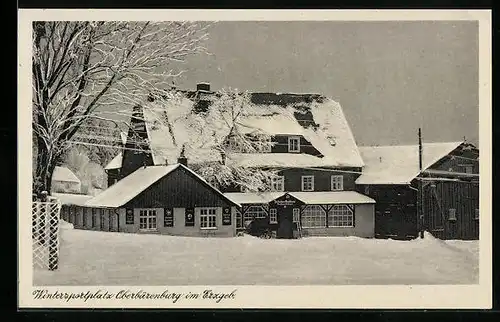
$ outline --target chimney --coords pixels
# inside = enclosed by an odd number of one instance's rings
[[[178,163],[183,165],[187,167],[188,165],[187,159],[185,155],[185,145],[183,145],[182,148],[180,155],[177,161],[178,161]]]
[[[210,91],[210,83],[202,82],[203,83],[198,83],[197,86],[197,91]]]

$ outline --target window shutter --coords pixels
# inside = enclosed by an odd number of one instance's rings
[[[225,226],[230,225],[232,224],[231,215],[231,207],[223,207],[222,218],[222,224]]]
[[[185,226],[189,227],[193,227],[195,224],[194,208],[185,208]]]
[[[165,208],[164,211],[164,227],[173,227],[174,225],[174,220],[173,209],[171,208]]]

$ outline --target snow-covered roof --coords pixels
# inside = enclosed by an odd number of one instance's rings
[[[304,129],[297,121],[291,112],[282,109],[281,113],[266,114],[266,109],[265,109],[254,115],[249,115],[244,117],[238,122],[240,133],[251,133],[257,131],[261,131],[270,135],[291,135],[302,135]]]
[[[122,152],[119,152],[105,167],[104,169],[107,170],[118,169],[122,167],[122,159],[123,155]]]
[[[413,179],[419,175],[419,149],[418,145],[402,145],[398,146],[368,146],[359,148],[365,163],[361,176],[357,178],[356,184],[409,184]],[[422,170],[425,170],[460,146],[464,142],[442,142],[440,143],[423,143],[422,152]]]
[[[242,192],[232,192],[228,193],[224,193],[225,196],[230,199],[237,203],[242,204],[253,204],[268,203],[273,200],[283,195],[285,192],[264,192],[256,193],[250,192],[246,193]]]
[[[105,207],[116,208],[124,205],[149,187],[153,184],[179,167],[183,168],[194,175],[197,179],[210,186],[213,190],[224,198],[234,204],[232,200],[226,197],[218,190],[210,185],[201,177],[192,170],[181,164],[174,164],[172,165],[166,165],[142,167],[130,174],[88,201],[84,206],[93,207]]]
[[[87,202],[85,206],[94,207],[112,207],[114,208],[122,206],[142,192],[154,183],[178,167],[178,163],[174,165],[141,167],[105,190]]]
[[[56,166],[53,172],[52,179],[54,181],[70,182],[79,183],[81,182],[77,176],[69,169],[66,167],[60,166]]]
[[[355,191],[319,191],[315,192],[289,192],[288,194],[302,201],[307,204],[368,204],[375,203],[375,200],[369,197]]]
[[[237,121],[238,129],[245,133],[259,130],[270,135],[283,134],[295,134],[302,135],[318,149],[324,157],[320,163],[327,166],[363,167],[363,162],[350,128],[340,105],[331,99],[322,96],[309,94],[300,95],[294,94],[287,94],[251,93],[252,104]],[[220,160],[220,156],[210,150],[204,151],[201,146],[192,147],[193,137],[202,142],[206,135],[195,132],[196,127],[189,124],[189,116],[196,101],[185,97],[177,97],[160,101],[146,102],[143,112],[154,164],[172,164],[176,162],[183,145],[186,144],[185,155],[190,163],[194,163]],[[210,126],[214,133],[220,133],[225,125],[224,120],[215,116],[211,119]],[[169,126],[165,126],[165,119],[168,119]],[[254,155],[246,155],[250,160]],[[320,162],[316,159],[313,164]],[[232,157],[228,155],[228,161]]]
[[[308,167],[313,167],[332,166],[326,159],[307,154],[279,153],[234,153],[228,154],[227,165],[236,165],[244,167],[261,167],[266,166],[284,168],[288,167],[292,168],[297,167],[303,168]]]
[[[271,192],[249,193],[237,192],[223,194],[235,202],[242,204],[251,204],[268,203],[288,193],[290,195],[298,199],[306,204],[367,204],[375,203],[375,201],[369,197],[354,191],[319,191],[315,192]]]
[[[86,205],[84,204],[94,196],[88,195],[79,194],[59,193],[52,193],[52,197],[56,198],[60,201],[62,205],[72,205],[81,206]]]

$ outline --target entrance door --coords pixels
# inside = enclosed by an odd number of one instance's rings
[[[285,238],[289,239],[293,238],[293,206],[285,206],[283,207],[278,207],[277,209],[278,217],[278,221],[277,238]]]

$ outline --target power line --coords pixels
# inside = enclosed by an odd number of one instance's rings
[[[93,143],[79,141],[71,140],[67,143],[85,145],[96,146],[112,148],[117,149],[127,150],[143,152],[149,153],[153,153],[153,151],[145,149],[137,149],[125,147],[115,146],[110,145]]]

